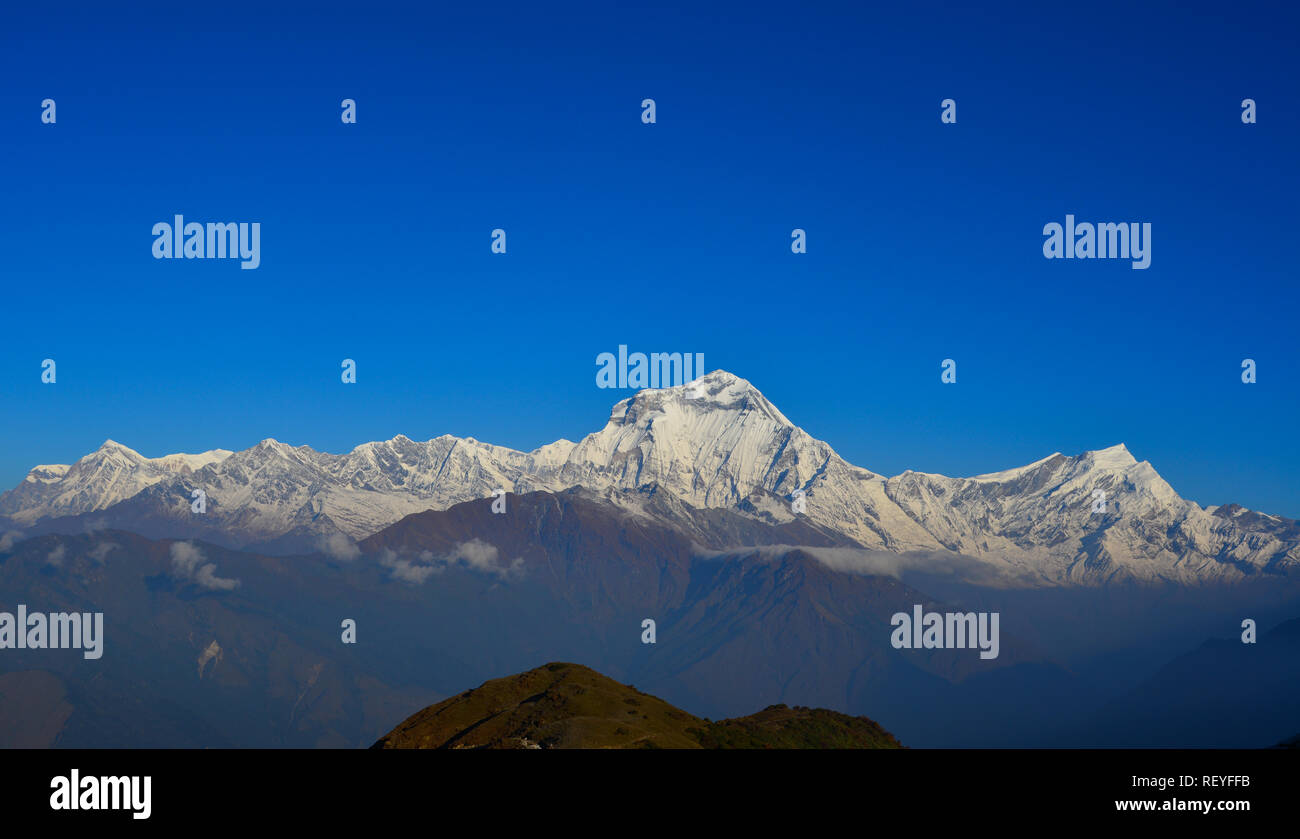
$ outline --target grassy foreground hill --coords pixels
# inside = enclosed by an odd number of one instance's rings
[[[478,687],[417,712],[380,739],[372,748],[624,748],[717,749],[902,748],[900,743],[874,721],[826,710],[776,705],[745,717],[713,722],[693,715],[579,664],[551,663],[521,674],[489,681]]]

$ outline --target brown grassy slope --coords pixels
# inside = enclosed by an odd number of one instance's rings
[[[724,749],[830,749],[903,748],[898,740],[881,726],[868,718],[851,716],[833,711],[799,706],[774,705],[752,715],[713,723],[696,735],[704,747]]]
[[[620,683],[586,667],[567,663],[552,663],[518,675],[497,679],[415,713],[374,745],[379,748],[898,748],[898,741],[871,720],[819,709],[774,706],[751,716],[715,723],[693,716],[657,698]]]

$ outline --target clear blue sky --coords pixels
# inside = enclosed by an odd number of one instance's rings
[[[1300,517],[1296,326],[1300,100],[1296,13],[1276,3],[1023,5],[865,4],[489,4],[394,6],[371,1],[352,9],[332,4],[132,4],[132,11],[46,4],[5,11],[0,31],[0,223],[4,312],[0,357],[0,485],[13,486],[34,463],[69,462],[111,437],[148,455],[250,446],[265,436],[335,452],[400,433],[422,440],[448,432],[524,449],[599,429],[622,392],[595,388],[595,356],[618,348],[690,352],[752,381],[792,419],[856,464],[891,475],[908,468],[965,476],[1124,441],[1187,497]],[[179,212],[194,221],[261,221],[262,267],[243,272],[235,261],[153,260],[151,227]],[[1146,272],[1121,261],[1044,260],[1042,226],[1069,213],[1090,221],[1151,221],[1154,259]],[[343,357],[359,361],[357,386],[338,382]],[[958,360],[958,385],[940,385],[940,360]],[[1259,384],[1240,384],[1242,358],[1259,362]],[[1242,125],[1239,102],[1257,99],[1259,124]],[[793,227],[808,230],[808,254],[789,252]],[[40,361],[57,359],[58,384],[40,384]],[[957,100],[958,124],[940,124],[940,100]],[[490,254],[490,230],[507,230],[508,254]],[[358,124],[340,123],[342,98],[358,101]],[[41,125],[39,103],[56,99],[58,124]],[[640,101],[656,99],[658,124],[641,124]]]

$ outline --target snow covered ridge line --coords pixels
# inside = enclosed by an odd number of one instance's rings
[[[632,514],[689,532],[711,527],[712,511],[727,510],[757,524],[790,528],[815,543],[896,554],[962,555],[989,568],[993,579],[1031,580],[1040,585],[1098,585],[1129,580],[1186,584],[1300,575],[1300,523],[1227,505],[1205,508],[1180,497],[1147,461],[1138,461],[1122,444],[1073,456],[1055,453],[1029,465],[963,479],[909,470],[890,478],[852,464],[790,421],[748,381],[718,369],[677,387],[639,389],[613,406],[603,427],[575,442],[560,440],[527,453],[447,434],[421,443],[401,435],[335,455],[268,439],[246,450],[149,459],[111,440],[70,466],[42,465],[0,498],[0,548],[26,535],[117,528],[153,538],[205,541],[227,548],[277,555],[312,553],[352,557],[359,542],[409,515],[473,503],[509,518],[520,508],[504,504],[505,493],[591,491]],[[206,503],[195,510],[195,490]]]

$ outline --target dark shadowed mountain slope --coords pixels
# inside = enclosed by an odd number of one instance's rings
[[[1101,745],[1114,744],[1166,747],[1268,747],[1279,743],[1300,728],[1300,619],[1293,619],[1260,634],[1255,644],[1245,644],[1238,638],[1208,640],[1194,650],[1174,659],[1135,689],[1101,709],[1079,736],[1082,742]]]
[[[820,709],[771,707],[751,716],[714,723],[689,714],[661,700],[578,664],[552,663],[515,676],[496,679],[416,713],[375,744],[374,748],[679,748],[899,748],[899,741],[871,720]]]
[[[127,532],[106,531],[82,536],[47,535],[22,542],[0,556],[0,610],[12,614],[20,603],[33,612],[102,612],[102,656],[87,660],[79,649],[3,649],[0,660],[0,746],[32,745],[88,748],[201,747],[358,747],[369,744],[402,708],[445,695],[407,678],[399,662],[340,642],[340,619],[357,615],[352,608],[365,594],[321,561],[271,559],[197,543],[151,541]]]
[[[1091,697],[1069,675],[1004,628],[998,658],[984,661],[974,649],[901,650],[891,647],[891,616],[917,606],[944,613],[952,608],[886,574],[821,557],[818,549],[772,544],[785,536],[761,529],[743,534],[750,546],[703,551],[694,537],[665,526],[663,517],[640,515],[622,500],[576,491],[509,496],[508,514],[493,515],[486,500],[410,516],[362,543],[361,549],[397,574],[429,574],[425,589],[451,584],[447,569],[491,565],[498,582],[473,609],[463,602],[430,601],[426,621],[433,623],[458,615],[474,623],[483,651],[475,662],[495,664],[498,672],[523,669],[542,657],[581,661],[624,682],[632,682],[681,707],[716,718],[736,716],[772,704],[820,707],[875,717],[908,743],[975,745],[1006,742],[993,733],[1017,727],[1029,732],[1086,706]],[[648,618],[657,623],[657,643],[641,644],[641,623]],[[498,619],[485,624],[473,614],[489,606]]]
[[[599,494],[576,490],[507,495],[507,513],[494,515],[488,499],[408,516],[360,544],[326,554],[275,558],[198,543],[153,541],[122,532],[29,538],[0,553],[0,607],[105,612],[105,657],[85,662],[73,651],[11,650],[0,656],[0,672],[46,671],[60,680],[10,680],[28,693],[30,709],[60,690],[73,709],[55,738],[58,746],[365,745],[374,742],[402,713],[503,673],[521,672],[541,661],[578,661],[709,718],[735,717],[772,704],[818,707],[875,718],[911,745],[997,745],[1013,730],[1031,741],[1038,719],[1068,715],[1082,696],[1070,677],[1003,629],[998,659],[982,660],[977,649],[893,649],[890,616],[919,606],[944,613],[952,608],[884,573],[849,564],[843,547],[791,547],[785,542],[818,536],[800,521],[766,525],[723,510],[696,511],[674,498],[672,515],[648,514],[644,506],[661,503],[652,490]],[[649,618],[657,624],[657,643],[642,643],[642,623]],[[357,643],[342,643],[340,624],[356,621]],[[711,534],[734,545],[700,543]],[[59,721],[41,717],[32,723],[49,728]]]

